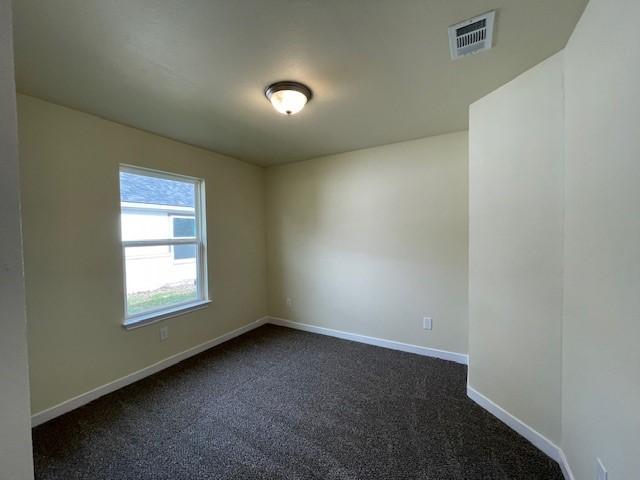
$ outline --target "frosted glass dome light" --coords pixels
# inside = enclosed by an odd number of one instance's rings
[[[286,115],[292,115],[301,111],[312,97],[312,92],[308,87],[300,83],[291,81],[285,81],[272,84],[265,91],[265,95],[269,100],[275,109],[279,112]]]

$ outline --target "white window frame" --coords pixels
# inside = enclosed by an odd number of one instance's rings
[[[124,297],[124,319],[123,324],[125,328],[131,329],[157,322],[172,317],[205,307],[211,303],[209,297],[207,263],[206,221],[205,198],[205,184],[204,179],[124,164],[120,164],[119,173],[123,172],[169,180],[192,183],[194,187],[195,200],[194,204],[195,224],[195,237],[172,238],[148,240],[122,240],[122,232],[120,232],[122,251]],[[196,275],[197,299],[168,307],[149,310],[139,314],[129,315],[127,306],[128,306],[126,278],[126,247],[163,246],[170,246],[196,243]],[[120,185],[120,175],[118,175],[118,185]],[[173,225],[170,230],[173,232]],[[170,252],[173,254],[173,247]]]

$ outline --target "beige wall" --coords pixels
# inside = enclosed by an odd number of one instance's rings
[[[264,172],[261,168],[26,96],[18,96],[20,151],[22,173],[29,352],[31,367],[32,409],[35,413],[246,324],[267,314],[264,215]],[[123,306],[123,281],[119,229],[118,166],[120,162],[204,178],[206,183],[209,256],[209,285],[213,302],[208,308],[164,321],[169,327],[169,339],[161,343],[158,331],[162,323],[126,332],[121,326]]]
[[[556,56],[477,103],[470,110],[470,383],[505,409],[560,444],[577,480],[595,479],[597,458],[601,459],[612,480],[637,478],[640,473],[640,414],[639,338],[640,284],[640,162],[640,139],[638,129],[640,58],[630,45],[635,45],[634,21],[640,14],[640,3],[629,0],[591,0],[561,57]],[[563,239],[563,254],[558,264],[558,237]],[[561,342],[562,360],[558,360],[558,338]],[[561,372],[561,388],[556,387]]]
[[[640,16],[640,3],[636,0],[591,0],[565,51],[566,77],[566,213],[563,414],[563,447],[578,480],[594,479],[596,457],[600,457],[608,470],[610,480],[628,480],[640,478],[640,237],[640,58],[638,54],[637,21]]]
[[[29,388],[24,284],[20,216],[20,190],[18,168],[16,105],[12,40],[11,5],[10,0],[0,0],[0,332],[0,479],[27,480],[33,478],[29,402]]]
[[[270,314],[291,320],[371,336],[457,352],[466,353],[467,341],[467,133],[463,132],[352,152],[267,169],[268,242]],[[422,329],[423,316],[433,316],[433,331]],[[291,309],[286,304],[286,298],[292,299]]]
[[[469,350],[470,357],[469,382],[472,387],[548,438],[559,443],[561,435],[561,393],[563,161],[562,56],[557,54],[474,104],[470,107],[470,165]]]

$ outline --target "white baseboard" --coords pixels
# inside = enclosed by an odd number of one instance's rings
[[[546,437],[501,407],[469,385],[467,385],[467,394],[469,398],[528,440],[540,450],[559,464],[566,480],[575,480],[565,455],[561,448],[556,445]]]
[[[563,450],[559,449],[560,458],[558,461],[565,479],[566,480],[575,480],[575,477],[572,471],[567,458]]]
[[[71,411],[96,399],[165,369],[179,362],[261,326],[268,322],[269,317],[263,317],[249,324],[184,351],[176,354],[149,366],[65,401],[59,404],[32,415],[32,428]]]
[[[318,326],[301,323],[277,317],[269,317],[268,323],[300,330],[334,337],[405,352],[447,360],[462,364],[467,365],[468,361],[468,355],[464,354],[410,344],[352,333]]]

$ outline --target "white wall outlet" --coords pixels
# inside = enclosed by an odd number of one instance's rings
[[[598,457],[597,460],[597,469],[596,467],[597,475],[597,480],[608,480],[608,475],[606,470],[602,462]]]
[[[160,328],[160,340],[163,341],[167,340],[169,335],[168,328],[168,326],[165,326]]]
[[[291,298],[287,298],[286,301],[286,305],[288,309],[291,309],[292,307],[292,300]]]
[[[432,318],[430,317],[424,317],[423,320],[423,328],[427,330],[432,330]]]

